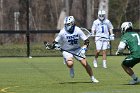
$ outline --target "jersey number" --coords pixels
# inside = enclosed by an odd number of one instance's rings
[[[132,36],[137,38],[138,42],[138,45],[140,45],[140,38],[138,34],[132,34]]]
[[[102,26],[102,33],[104,33],[104,26]]]
[[[67,41],[70,42],[70,45],[78,44],[78,39],[71,39]]]

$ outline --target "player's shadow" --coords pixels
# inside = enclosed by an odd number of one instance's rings
[[[122,85],[133,86],[140,85],[140,84],[120,84]]]
[[[75,81],[71,81],[69,82],[61,82],[58,84],[78,84],[82,83],[80,84],[85,83],[93,83],[91,82],[79,82],[81,81],[77,82]]]

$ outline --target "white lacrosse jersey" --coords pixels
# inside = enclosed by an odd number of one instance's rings
[[[94,35],[94,32],[97,37],[95,37],[95,40],[97,40],[102,37],[109,38],[109,30],[114,28],[113,27],[113,26],[111,22],[107,19],[106,19],[102,22],[98,19],[94,21],[92,27],[92,29],[91,30]]]
[[[61,48],[65,50],[74,50],[80,48],[80,42],[81,38],[83,41],[87,39],[87,37],[79,27],[75,26],[74,32],[71,34],[69,32],[65,31],[64,27],[61,31],[60,29],[60,31],[55,39],[55,41],[60,43],[61,44]]]

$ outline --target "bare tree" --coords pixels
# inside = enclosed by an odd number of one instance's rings
[[[66,14],[68,17],[70,9],[69,4],[70,6],[69,1],[70,0],[65,0],[64,4],[65,3]]]
[[[73,0],[71,7],[70,14],[71,15],[73,15],[74,16],[76,20],[76,24],[79,26],[86,26],[86,20],[85,20],[87,15],[86,14],[86,0]]]
[[[57,29],[62,29],[64,26],[64,19],[66,16],[66,12],[65,7],[61,12],[59,17],[57,25]]]
[[[92,19],[94,12],[94,0],[87,0],[87,11],[86,9],[87,13],[87,18],[86,22],[87,20],[86,24],[88,29],[91,28],[92,23]]]
[[[99,10],[101,10],[101,9],[106,11],[106,16],[108,19],[108,4],[109,0],[100,0],[99,5]]]

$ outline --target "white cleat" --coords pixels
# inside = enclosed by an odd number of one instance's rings
[[[98,83],[99,81],[98,80],[94,78],[95,79],[92,79],[93,84],[94,83]]]
[[[107,68],[106,64],[105,66],[104,64],[103,68]]]
[[[103,68],[107,68],[106,62],[103,62]]]
[[[137,78],[136,80],[132,80],[128,83],[131,85],[140,84],[140,79]]]
[[[70,77],[73,78],[74,78],[74,69],[73,68],[74,67],[70,68]]]
[[[97,61],[94,60],[93,63],[93,65],[96,69],[98,66],[97,65]]]

